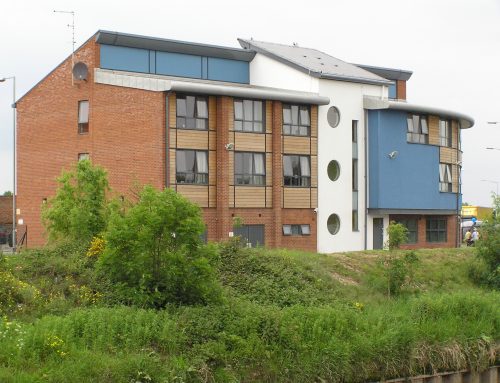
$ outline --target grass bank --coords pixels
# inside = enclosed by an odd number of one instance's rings
[[[469,265],[473,262],[470,249],[422,250],[416,253],[419,261],[411,276],[406,278],[398,295],[389,299],[386,292],[387,272],[387,252],[366,252],[326,255],[280,250],[223,248],[221,252],[218,269],[224,295],[223,303],[206,306],[170,306],[160,311],[115,305],[92,273],[83,249],[70,246],[51,250],[30,251],[8,259],[2,267],[1,287],[4,316],[0,325],[0,381],[5,382],[286,382],[294,381],[363,382],[385,378],[470,368],[480,370],[499,361],[500,321],[500,293],[477,288],[468,278]]]

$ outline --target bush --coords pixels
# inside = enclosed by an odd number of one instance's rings
[[[391,221],[388,227],[388,233],[389,237],[388,244],[389,250],[398,249],[400,245],[406,243],[408,238],[408,229],[404,225],[400,223],[396,223],[395,221]]]
[[[216,258],[216,250],[213,245],[203,246],[200,237],[205,229],[198,207],[169,188],[160,192],[147,185],[140,194],[138,203],[125,212],[117,212],[113,214],[107,231],[104,236],[106,246],[97,264],[99,269],[115,286],[116,298],[123,302],[148,307],[160,308],[169,303],[194,304],[211,302],[220,298],[220,291],[212,263]]]
[[[411,291],[411,288],[414,287],[414,277],[416,269],[419,265],[420,261],[417,255],[414,251],[409,251],[404,253],[404,255],[391,253],[391,254],[382,258],[379,262],[379,269],[381,269],[377,276],[373,275],[372,278],[380,279],[379,288],[385,287],[388,297],[400,295],[404,291]]]
[[[102,231],[106,225],[108,213],[108,208],[106,194],[109,190],[107,175],[104,169],[93,165],[87,160],[77,162],[73,170],[66,172],[58,179],[59,187],[54,198],[50,199],[47,205],[42,206],[42,217],[49,235],[49,239],[53,240],[62,238],[77,241],[87,241]]]
[[[481,239],[477,242],[476,252],[477,256],[484,261],[488,269],[488,273],[485,274],[482,282],[498,289],[500,289],[500,196],[494,195],[493,198],[494,215],[481,227]]]

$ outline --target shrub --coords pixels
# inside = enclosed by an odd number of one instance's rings
[[[399,295],[402,293],[405,288],[410,289],[414,283],[414,277],[416,269],[420,262],[418,257],[414,251],[408,251],[403,255],[391,253],[391,254],[383,258],[379,263],[379,265],[382,270],[382,279],[384,280],[388,297]]]
[[[104,169],[93,165],[87,160],[77,162],[73,170],[63,173],[58,180],[59,187],[54,198],[42,207],[42,217],[51,240],[64,238],[79,241],[87,241],[102,231],[106,226],[108,211],[106,194],[109,190],[107,175]]]
[[[493,203],[494,213],[490,219],[481,228],[482,238],[477,242],[476,252],[477,256],[484,261],[488,269],[488,273],[486,273],[482,282],[500,289],[500,209],[500,196],[494,195],[493,198]]]
[[[147,307],[162,307],[169,303],[197,304],[218,300],[220,292],[216,279],[215,271],[211,263],[216,257],[215,247],[211,245],[206,246],[201,243],[200,236],[205,229],[198,207],[170,189],[158,191],[147,185],[139,195],[139,201],[127,211],[113,214],[105,236],[106,246],[97,264],[99,269],[115,286],[116,297],[121,301]]]
[[[389,237],[388,244],[389,250],[398,249],[400,245],[407,242],[408,236],[408,229],[404,225],[400,223],[396,223],[395,221],[391,221],[388,227],[388,233]]]

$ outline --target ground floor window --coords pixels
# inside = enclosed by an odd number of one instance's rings
[[[397,222],[400,223],[406,227],[408,231],[408,234],[407,243],[412,244],[417,243],[418,241],[418,219],[414,218],[408,218],[406,219],[398,219]]]
[[[289,225],[291,224],[286,224],[284,225],[283,226],[283,235],[287,236],[296,235],[310,235],[310,225],[308,224],[297,224]]]
[[[427,242],[447,242],[447,220],[444,218],[427,218],[426,225],[426,238]]]

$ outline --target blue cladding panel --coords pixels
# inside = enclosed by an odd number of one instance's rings
[[[396,99],[397,97],[397,95],[396,84],[391,84],[393,85],[389,85],[388,90],[388,97],[392,99]]]
[[[166,52],[156,52],[156,74],[195,78],[202,79],[202,73],[201,56],[183,54]]]
[[[152,73],[156,73],[156,51],[151,51],[150,49],[149,54],[149,72]]]
[[[240,83],[249,83],[249,63],[242,61],[208,57],[208,79],[213,80],[233,82]]]
[[[208,58],[206,57],[202,57],[202,78],[204,79],[208,79]]]
[[[369,207],[381,209],[456,209],[456,193],[439,193],[439,147],[430,145],[410,144],[406,142],[406,112],[384,110],[382,111],[369,111],[368,115],[369,123],[369,180],[370,184],[369,197]],[[393,151],[399,152],[396,158],[390,159],[387,155]]]
[[[149,73],[149,51],[144,49],[140,49],[106,45],[100,44],[100,68],[107,69]]]

